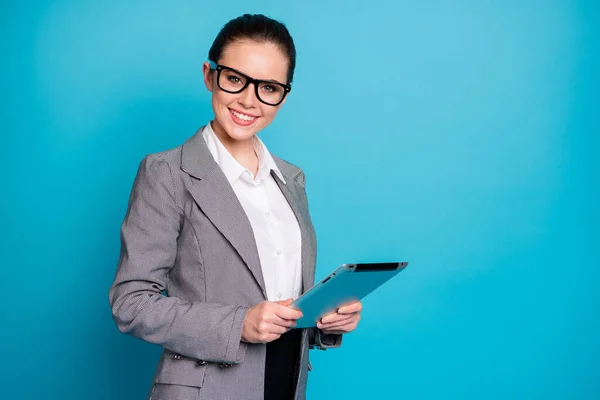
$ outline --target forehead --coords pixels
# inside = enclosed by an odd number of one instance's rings
[[[253,78],[269,80],[276,80],[280,82],[287,82],[288,64],[288,59],[278,45],[270,42],[259,42],[245,39],[247,40],[238,40],[229,44],[225,47],[218,63],[236,69]]]

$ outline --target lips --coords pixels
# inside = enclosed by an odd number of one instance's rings
[[[232,120],[237,124],[241,126],[248,126],[254,123],[254,122],[260,117],[236,111],[238,110],[229,109]]]

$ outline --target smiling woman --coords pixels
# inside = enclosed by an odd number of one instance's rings
[[[309,347],[339,347],[342,335],[356,328],[362,307],[359,301],[319,320],[318,328],[292,329],[303,313],[290,307],[291,302],[312,286],[314,281],[316,238],[308,210],[304,174],[301,169],[271,154],[257,134],[272,122],[290,94],[296,58],[294,42],[284,24],[261,15],[245,15],[227,23],[216,38],[203,65],[204,83],[211,93],[214,119],[183,144],[171,150],[146,156],[140,165],[121,232],[121,253],[115,279],[109,293],[113,316],[120,330],[163,347],[150,395],[150,399],[305,399]]]

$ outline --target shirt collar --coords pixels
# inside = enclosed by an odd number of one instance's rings
[[[254,149],[258,157],[259,167],[255,178],[253,178],[252,172],[237,161],[225,147],[218,138],[212,128],[212,123],[208,123],[203,129],[202,134],[207,146],[213,157],[224,173],[231,186],[237,179],[241,178],[255,184],[259,184],[270,176],[271,171],[274,171],[284,184],[286,183],[282,173],[277,166],[272,156],[262,141],[256,136],[253,137],[253,143]]]

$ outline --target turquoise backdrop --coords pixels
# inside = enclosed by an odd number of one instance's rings
[[[343,262],[409,260],[409,268],[366,300],[359,330],[347,336],[341,349],[314,353],[308,393],[310,399],[600,399],[600,234],[600,53],[600,4],[596,1],[302,1],[173,1],[5,0],[0,7],[0,133],[2,153],[1,259],[5,298],[2,308],[0,391],[2,399],[144,399],[161,349],[119,333],[111,319],[107,296],[118,258],[120,226],[137,166],[145,154],[177,146],[211,118],[210,97],[202,82],[201,65],[216,34],[226,21],[245,12],[261,12],[287,23],[299,51],[293,92],[276,120],[261,136],[273,152],[305,169],[310,205],[319,240],[318,279]]]

